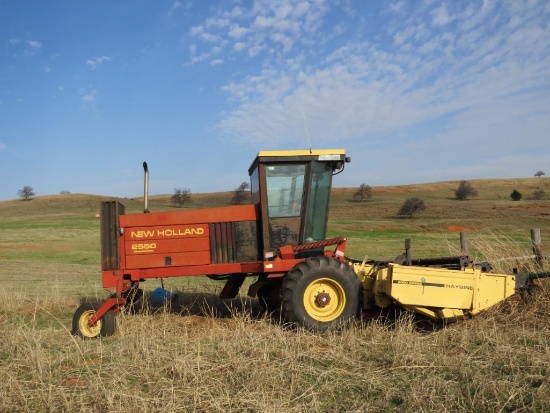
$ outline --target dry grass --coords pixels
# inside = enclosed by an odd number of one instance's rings
[[[407,412],[485,412],[548,411],[550,407],[549,371],[550,350],[547,337],[550,333],[548,311],[549,295],[547,290],[536,301],[525,304],[520,298],[478,318],[446,326],[425,326],[409,314],[391,315],[360,324],[340,333],[330,332],[321,335],[282,327],[277,322],[256,313],[253,302],[244,302],[231,311],[212,300],[195,314],[176,314],[167,309],[153,314],[120,316],[117,334],[109,339],[85,341],[72,337],[67,329],[70,316],[67,312],[77,304],[75,300],[53,295],[31,301],[26,295],[0,293],[0,327],[3,339],[0,356],[0,411],[133,412],[151,411],[240,412],[375,412],[384,411]]]
[[[539,288],[516,296],[473,319],[446,325],[428,323],[407,313],[386,312],[343,331],[317,334],[290,328],[261,312],[256,300],[240,299],[225,303],[214,297],[221,285],[201,279],[173,279],[166,282],[166,288],[178,290],[178,299],[169,307],[137,315],[120,314],[116,334],[104,340],[79,340],[69,334],[72,315],[83,295],[99,300],[105,296],[100,284],[98,256],[97,197],[66,195],[33,200],[0,202],[0,412],[305,412],[550,412],[550,280],[538,281]],[[363,205],[349,202],[350,189],[337,189],[331,214],[330,232],[348,235],[350,249],[374,258],[392,258],[402,251],[404,237],[412,238],[414,255],[458,254],[458,233],[449,229],[450,225],[469,228],[470,254],[477,260],[488,260],[501,272],[537,270],[530,260],[517,258],[530,254],[529,228],[542,228],[546,271],[549,259],[547,248],[550,224],[547,214],[549,201],[513,203],[499,199],[521,183],[494,181],[484,189],[474,184],[488,198],[459,204],[446,198],[455,182],[379,189],[373,200]],[[421,193],[429,201],[426,214],[412,220],[396,220],[389,211],[403,199]],[[128,211],[140,211],[141,200],[122,200]],[[166,208],[166,197],[152,198],[152,209]],[[198,197],[194,207],[211,202],[211,194]],[[525,184],[545,184],[550,181],[530,179]]]

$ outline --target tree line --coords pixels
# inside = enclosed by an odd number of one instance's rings
[[[414,197],[406,200],[401,206],[397,215],[411,217],[415,214],[426,209],[424,200]],[[181,208],[193,202],[192,195],[192,191],[188,188],[175,188],[170,201],[173,205]],[[243,181],[238,187],[233,190],[229,203],[235,205],[243,204],[250,200],[250,194],[247,193],[250,186],[249,182]],[[454,193],[456,200],[464,200],[477,196],[478,193],[468,180],[462,180]],[[365,183],[359,185],[353,196],[353,200],[362,203],[371,199],[373,195],[373,188]],[[36,194],[31,186],[26,185],[18,191],[18,197],[24,201],[28,201],[34,198]],[[538,188],[526,199],[533,200],[540,200],[546,197],[544,190]],[[514,201],[518,201],[522,199],[523,195],[515,188],[509,196]],[[533,176],[540,178],[546,175],[544,171],[538,170]],[[69,191],[61,191],[61,194],[69,194]]]

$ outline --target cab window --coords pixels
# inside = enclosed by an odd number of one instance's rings
[[[269,217],[285,217],[300,216],[301,212],[304,188],[304,180],[306,169],[306,164],[293,164],[291,165],[270,165],[265,168]]]

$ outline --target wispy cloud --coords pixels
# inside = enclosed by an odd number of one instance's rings
[[[82,101],[86,103],[95,103],[97,95],[97,91],[94,89],[85,94],[82,95]]]
[[[108,56],[102,56],[97,58],[89,60],[85,63],[90,67],[91,70],[95,70],[104,63],[112,61],[112,58]]]
[[[244,53],[252,57],[260,55],[273,58],[284,55],[292,51],[296,44],[312,44],[315,40],[315,34],[318,30],[329,7],[327,0],[282,0],[275,2],[267,0],[258,0],[248,7],[235,7],[230,10],[217,10],[214,15],[206,19],[202,23],[191,28],[189,32],[190,37],[199,44],[202,53],[212,56],[225,52]],[[193,64],[198,62],[193,54],[190,59]]]
[[[18,38],[12,38],[7,41],[7,43],[17,49],[21,52],[23,56],[32,56],[38,51],[42,48],[42,42],[35,40],[26,40]]]
[[[27,43],[31,49],[36,50],[41,48],[42,47],[42,43],[38,41],[34,40],[29,40],[31,41],[27,41]]]
[[[6,145],[2,142],[0,140],[0,151],[4,150],[6,149]]]
[[[349,42],[313,56],[291,67],[284,59],[277,64],[272,59],[263,71],[226,85],[223,89],[235,106],[218,125],[226,137],[244,142],[269,146],[286,146],[304,138],[304,121],[302,113],[306,113],[309,128],[317,144],[331,143],[336,139],[350,139],[361,145],[397,144],[412,138],[416,142],[425,121],[435,122],[440,132],[429,132],[431,140],[424,136],[422,141],[434,145],[438,141],[443,154],[450,144],[459,149],[466,142],[473,144],[483,142],[487,150],[495,146],[512,150],[511,146],[503,144],[505,138],[517,141],[520,133],[523,145],[535,147],[541,143],[542,131],[550,126],[550,52],[546,39],[550,38],[549,10],[539,3],[487,3],[427,2],[416,8],[405,2],[392,3],[384,13],[392,19],[385,34],[376,40]],[[281,53],[292,51],[289,56],[297,56],[301,48],[301,29],[295,34],[292,24],[296,19],[276,19],[277,13],[285,17],[292,14],[282,7],[269,16],[256,19],[250,27],[258,36],[259,28],[278,27],[279,37],[265,36],[253,45],[275,48]],[[326,23],[332,14],[325,5],[314,12],[312,27]],[[524,123],[527,115],[532,123],[528,129],[514,127],[514,122]],[[302,20],[307,21],[310,10],[305,10]],[[298,5],[286,2],[295,11]],[[247,44],[249,53],[254,47]]]

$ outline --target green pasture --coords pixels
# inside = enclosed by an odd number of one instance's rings
[[[550,199],[513,201],[505,196],[515,188],[526,194],[540,188],[550,195],[550,178],[528,178],[512,180],[483,180],[471,181],[478,192],[478,197],[462,201],[452,200],[452,192],[459,182],[448,182],[417,185],[373,188],[373,198],[364,202],[353,201],[354,188],[334,188],[332,197],[327,237],[347,236],[347,256],[357,259],[391,260],[404,252],[405,239],[410,239],[413,258],[460,255],[460,231],[467,232],[470,255],[477,260],[498,260],[510,264],[502,268],[507,271],[524,264],[513,258],[531,255],[530,229],[541,229],[543,247],[550,245]],[[66,194],[38,197],[30,201],[14,200],[0,201],[0,279],[4,289],[32,291],[44,293],[54,290],[70,295],[100,294],[100,261],[99,218],[100,202],[111,198],[91,195]],[[193,194],[193,202],[184,209],[229,205],[231,193]],[[216,290],[221,284],[199,276],[195,279],[177,279],[165,280],[167,284],[175,287]],[[426,209],[410,219],[396,216],[401,204],[409,197],[418,197],[425,201]],[[149,206],[150,211],[174,210],[168,194],[150,197]],[[127,213],[139,213],[143,208],[143,200],[139,198],[117,199],[124,205]]]

